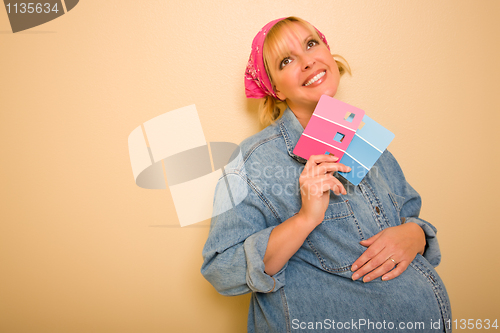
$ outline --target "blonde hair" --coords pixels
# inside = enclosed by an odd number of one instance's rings
[[[285,33],[290,32],[298,37],[299,34],[294,23],[297,23],[308,30],[313,34],[317,36],[319,41],[323,43],[315,28],[308,22],[293,16],[282,20],[275,24],[269,31],[266,36],[263,47],[263,55],[266,72],[271,83],[273,86],[272,76],[271,76],[268,63],[272,59],[280,58],[288,53],[288,46],[284,37]],[[265,126],[272,124],[282,116],[286,106],[286,102],[275,98],[271,96],[262,97],[259,107],[259,118],[261,123]],[[334,59],[337,64],[339,71],[341,77],[345,72],[351,74],[351,70],[346,60],[341,55],[333,54]]]

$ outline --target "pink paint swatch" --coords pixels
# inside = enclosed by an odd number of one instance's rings
[[[294,149],[293,153],[308,160],[311,155],[325,154],[329,153],[334,155],[341,159],[347,148],[351,142],[365,114],[364,110],[358,108],[325,95],[323,95],[320,99],[310,120],[297,144]]]

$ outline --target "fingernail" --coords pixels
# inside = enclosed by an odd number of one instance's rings
[[[359,274],[353,274],[352,277],[353,280],[357,280],[359,278]]]
[[[367,276],[363,279],[363,283],[364,281],[365,283],[371,281],[371,278]]]
[[[382,279],[384,281],[388,280],[388,277],[387,276],[383,276]]]
[[[349,166],[347,169],[347,172],[350,172],[351,170],[351,168]]]
[[[352,271],[353,271],[357,270],[358,266],[356,265],[352,265],[351,270]]]

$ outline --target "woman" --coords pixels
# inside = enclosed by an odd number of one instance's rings
[[[321,95],[335,96],[342,72],[348,70],[348,66],[332,57],[325,37],[309,23],[294,17],[271,21],[255,37],[245,77],[246,97],[263,98],[261,119],[270,121],[271,125],[240,143],[240,153],[227,167],[216,188],[213,211],[222,213],[212,219],[211,230],[203,251],[204,261],[201,272],[222,295],[236,295],[252,292],[248,324],[248,332],[277,332],[335,330],[363,331],[403,329],[425,332],[446,331],[444,323],[451,319],[449,300],[444,285],[433,267],[440,263],[440,254],[434,226],[418,217],[421,204],[420,196],[406,181],[398,163],[387,150],[357,187],[338,176],[337,171],[349,172],[349,168],[337,162],[334,156],[314,155],[307,161],[293,153],[293,149],[309,120]],[[283,112],[275,106],[283,101],[287,107]]]

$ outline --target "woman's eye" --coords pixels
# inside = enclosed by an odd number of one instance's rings
[[[284,58],[280,64],[280,69],[281,69],[285,66],[289,64],[291,61],[291,59],[287,57],[288,58]]]
[[[311,40],[307,42],[307,47],[310,48],[318,44],[319,43],[315,40]]]

